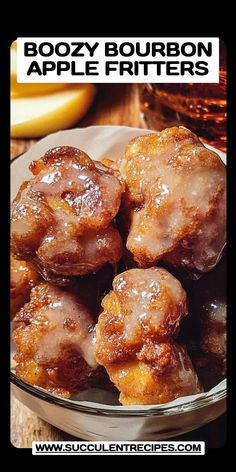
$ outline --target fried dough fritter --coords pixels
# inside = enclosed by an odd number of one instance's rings
[[[192,363],[184,347],[170,341],[167,343],[156,346],[156,350],[163,349],[165,358],[165,368],[163,373],[155,369],[155,364],[135,360],[118,364],[111,364],[107,370],[112,380],[121,393],[119,398],[120,402],[124,405],[156,404],[169,402],[179,397],[195,394],[201,392],[201,387],[197,375],[194,370]],[[158,363],[158,355],[156,361]]]
[[[40,283],[41,279],[40,275],[35,271],[33,269],[30,264],[24,261],[17,260],[11,255],[10,266],[11,271],[10,292],[10,305],[11,319],[13,319],[16,314],[19,310],[25,303],[29,301],[30,297],[30,292],[33,287]]]
[[[67,276],[75,276],[95,272],[108,262],[115,263],[120,259],[122,252],[122,243],[119,231],[113,226],[113,221],[119,209],[122,190],[122,186],[119,180],[113,175],[112,171],[99,164],[95,164],[88,155],[76,148],[68,146],[61,146],[50,150],[40,160],[31,162],[30,169],[35,177],[23,183],[13,203],[12,212],[12,250],[14,257],[32,261],[45,278],[45,273]]]
[[[177,333],[180,321],[187,313],[187,296],[179,281],[164,269],[160,268],[152,268],[148,269],[132,269],[122,273],[113,280],[113,290],[103,299],[102,304],[104,310],[100,316],[96,328],[95,358],[98,362],[105,367],[111,380],[121,392],[120,398],[121,404],[152,404],[170,401],[180,396],[187,395],[199,392],[201,388],[186,350],[174,342],[171,337]]]
[[[206,320],[203,323],[203,328],[200,346],[202,350],[209,358],[209,363],[213,367],[214,365],[214,370],[221,373],[224,376],[226,372],[226,340],[227,336],[226,327],[226,306],[223,302],[222,304],[218,302],[219,303],[209,303],[209,313]]]
[[[172,127],[156,133],[138,137],[130,141],[120,165],[120,172],[126,183],[126,190],[124,196],[121,214],[122,220],[127,232],[127,247],[139,267],[146,268],[156,264],[160,260],[166,262],[172,266],[185,269],[192,273],[202,273],[211,270],[216,264],[224,247],[226,238],[226,210],[225,206],[226,182],[225,166],[218,155],[204,147],[195,134],[183,127]]]
[[[15,318],[15,329],[12,336],[16,346],[15,359],[17,363],[16,374],[26,382],[42,387],[66,397],[77,391],[86,388],[101,377],[101,369],[96,362],[93,352],[93,343],[94,329],[96,320],[92,316],[85,303],[84,292],[84,285],[77,284],[72,287],[63,290],[47,283],[42,283],[31,290],[30,301],[18,312]]]

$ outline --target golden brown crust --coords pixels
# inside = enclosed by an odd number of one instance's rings
[[[119,209],[122,189],[122,185],[109,169],[95,164],[86,154],[78,149],[67,146],[62,146],[50,150],[40,159],[31,163],[30,168],[35,177],[22,185],[14,201],[12,211],[12,250],[15,257],[34,261],[35,265],[45,276],[45,272],[50,274],[72,276],[95,272],[107,262],[114,263],[120,259],[122,251],[122,242],[118,231],[112,223]]]
[[[20,261],[11,256],[11,274],[10,297],[10,302],[11,320],[25,303],[29,301],[30,297],[30,292],[33,287],[40,283],[41,279],[40,275],[32,268],[30,264],[24,261]]]
[[[110,377],[120,391],[120,402],[124,405],[156,404],[169,402],[179,397],[185,396],[201,392],[202,388],[198,379],[186,350],[181,346],[176,343],[168,342],[165,348],[168,352],[168,362],[163,373],[159,373],[155,368],[155,364],[139,361],[132,360],[125,363],[108,365],[107,370]],[[159,358],[155,361],[159,364]]]
[[[126,189],[123,199],[121,215],[128,234],[127,241],[127,247],[140,267],[150,267],[161,259],[177,267],[182,267],[192,271],[206,272],[214,267],[225,244],[225,192],[226,188],[225,167],[217,154],[205,148],[195,135],[184,127],[173,127],[154,134],[145,135],[134,139],[128,144],[125,155],[120,166],[120,172],[126,183]]]

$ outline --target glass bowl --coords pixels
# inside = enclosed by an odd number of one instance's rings
[[[136,408],[121,406],[93,406],[93,403],[84,405],[74,401],[60,398],[41,389],[28,384],[18,378],[15,374],[11,373],[12,390],[16,398],[45,421],[58,428],[80,439],[104,441],[109,440],[162,440],[189,432],[202,426],[212,421],[224,413],[226,409],[226,387],[216,393],[199,400],[186,402],[181,405],[162,408],[148,406],[148,409],[141,407]]]
[[[86,400],[78,401],[61,398],[42,389],[28,384],[17,377],[14,372],[11,372],[12,391],[16,398],[45,421],[58,428],[80,439],[105,441],[106,440],[161,440],[180,435],[200,427],[212,421],[224,413],[226,409],[226,386],[224,385],[206,396],[193,401],[185,397],[180,405],[169,404],[157,406],[148,405],[136,406],[107,405]],[[40,156],[51,147],[61,145],[70,145],[79,147],[92,156],[97,160],[108,158],[115,160],[120,158],[128,141],[138,135],[150,133],[150,130],[133,128],[122,126],[92,126],[87,128],[68,130],[52,134],[38,142],[18,159],[14,159],[11,165],[12,171],[11,191],[13,199],[22,181],[28,179],[31,175],[28,170],[29,163]],[[224,153],[209,146],[205,146],[216,151],[225,163],[226,157]]]

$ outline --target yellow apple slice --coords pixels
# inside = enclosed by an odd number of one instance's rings
[[[64,90],[49,94],[30,97],[19,97],[11,99],[11,136],[15,138],[32,137],[40,137],[56,131],[70,127],[77,123],[85,114],[89,108],[95,96],[96,90],[95,86],[91,84],[77,84],[69,86]]]
[[[16,97],[22,95],[29,95],[44,94],[53,91],[64,89],[69,86],[67,85],[69,84],[57,83],[17,83],[17,59],[16,40],[11,47],[11,97]]]

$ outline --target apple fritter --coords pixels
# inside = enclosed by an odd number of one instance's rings
[[[106,295],[102,301],[103,311],[99,317],[96,329],[95,357],[98,362],[105,367],[111,380],[121,392],[120,401],[124,404],[142,404],[167,402],[181,396],[197,393],[201,388],[188,355],[184,348],[179,346],[172,340],[172,336],[177,334],[180,321],[188,312],[187,296],[179,281],[163,268],[151,268],[149,269],[132,269],[118,275],[113,282],[113,291]]]
[[[197,274],[209,271],[217,264],[225,244],[226,236],[226,205],[225,201],[226,187],[226,173],[224,164],[216,153],[206,148],[192,132],[183,127],[172,127],[156,133],[137,137],[129,143],[120,165],[120,172],[126,183],[126,190],[124,194],[121,215],[127,234],[127,247],[139,267],[146,268],[154,265],[161,260],[175,267],[185,269],[193,274]]]
[[[15,359],[17,363],[16,374],[25,381],[47,389],[68,398],[72,393],[86,388],[101,378],[101,369],[96,362],[93,351],[93,341],[96,318],[92,316],[85,302],[84,285],[78,282],[73,287],[62,289],[44,282],[32,289],[29,303],[25,304],[17,314],[15,318],[15,328],[13,332],[13,337],[16,347]]]
[[[203,329],[200,344],[201,349],[205,354],[209,356],[208,360],[212,367],[223,375],[225,375],[226,371],[226,339],[227,335],[226,326],[226,307],[225,303],[218,303],[220,302],[211,304],[210,310],[208,315],[203,324]]]
[[[22,184],[14,201],[12,209],[12,235],[11,239],[13,256],[19,259],[31,260],[45,278],[47,273],[65,276],[76,276],[95,272],[108,262],[115,263],[120,259],[122,252],[122,243],[120,235],[113,222],[120,206],[122,187],[121,183],[110,170],[101,165],[94,163],[87,154],[76,148],[65,146],[50,149],[41,159],[31,162],[30,169],[34,175],[32,179]]]
[[[157,404],[169,402],[177,398],[201,392],[201,387],[198,378],[186,349],[174,342],[169,341],[165,343],[151,347],[156,353],[152,361],[148,363],[137,360],[132,360],[117,364],[110,364],[107,370],[109,376],[121,393],[119,399],[123,405]],[[159,364],[162,363],[164,368],[160,371]]]
[[[31,289],[35,286],[40,283],[41,279],[40,275],[32,268],[30,264],[24,261],[17,260],[11,256],[10,268],[11,272],[10,289],[10,303],[11,319],[13,319],[16,314],[19,310],[25,303],[29,301]]]

